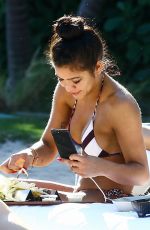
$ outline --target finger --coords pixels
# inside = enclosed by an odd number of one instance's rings
[[[5,173],[9,173],[8,174],[16,172],[15,170],[9,169],[8,165],[9,163],[9,158],[5,160],[0,166],[0,170]]]
[[[29,157],[25,160],[22,168],[26,169],[26,170],[31,166],[33,166],[33,161],[34,161],[32,156],[27,156]]]
[[[81,173],[79,169],[79,168],[72,166],[71,169],[72,172],[76,174],[81,175]]]
[[[75,173],[76,169],[76,167],[72,165],[70,165],[70,170]]]
[[[8,160],[8,167],[9,169],[15,171],[19,171],[22,167],[23,169],[26,160],[25,156],[22,154],[23,155],[19,154],[21,155],[15,154],[17,155],[13,154],[12,154]]]
[[[82,162],[84,158],[85,156],[86,158],[86,155],[72,154],[71,154],[69,158],[71,160]]]
[[[12,173],[17,172],[22,168],[18,167],[12,166],[14,167],[8,166],[8,171],[9,169]]]
[[[84,178],[88,178],[88,176],[87,176],[83,173],[81,172],[79,168],[75,167],[72,166],[71,169],[72,172]]]
[[[71,167],[78,168],[80,168],[81,164],[82,163],[76,160],[72,160],[74,161],[70,161],[70,163]]]
[[[11,172],[15,171],[16,172],[20,170],[22,168],[20,166],[16,165],[14,161],[11,161],[11,158],[10,158],[7,165],[5,163],[5,165],[8,169],[9,170],[13,171]]]
[[[20,167],[18,168],[23,168],[25,161],[25,159],[24,158],[20,158],[15,162],[15,166]]]
[[[60,157],[55,158],[60,162],[63,163],[65,163],[65,159]]]
[[[61,162],[66,164],[69,165],[70,165],[70,160],[69,159],[61,158]]]
[[[8,168],[8,167],[4,165],[0,165],[0,171],[3,171],[1,172],[9,174],[16,173],[17,171],[12,170]]]

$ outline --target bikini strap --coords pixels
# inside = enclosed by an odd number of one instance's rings
[[[104,83],[105,74],[103,73],[101,81],[101,84],[99,93],[95,106],[94,110],[93,117],[95,117],[98,104],[99,104],[101,94],[103,89]],[[76,99],[72,109],[69,121],[68,128],[70,131],[70,124],[75,111],[77,103],[77,99]]]
[[[71,114],[71,119],[75,111],[77,103],[77,99],[76,99],[73,106]]]
[[[75,111],[77,103],[77,99],[76,99],[72,108],[71,114],[70,117],[68,126],[68,130],[70,130],[70,124]]]
[[[94,114],[93,114],[95,118],[97,107],[99,103],[102,92],[104,84],[104,81],[105,75],[103,72],[101,83],[99,94],[95,105]]]

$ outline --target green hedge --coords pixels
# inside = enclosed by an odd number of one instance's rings
[[[106,1],[103,11],[101,11],[101,15],[99,15],[97,19],[99,27],[106,41],[122,72],[122,77],[118,80],[125,85],[134,94],[141,106],[144,114],[150,114],[149,98],[150,96],[150,69],[149,65],[150,61],[150,22],[148,21],[150,6],[150,0],[129,0],[127,1],[109,1],[111,2]]]
[[[149,98],[150,96],[150,70],[149,66],[150,58],[150,23],[148,22],[150,1],[148,0],[124,0],[116,1],[110,0],[108,1],[104,1],[103,9],[100,9],[98,17],[96,18],[97,24],[106,42],[111,53],[117,62],[122,72],[122,77],[118,78],[119,81],[129,89],[134,94],[140,105],[145,116],[150,114]],[[58,0],[36,0],[38,1],[28,0],[29,4],[29,26],[32,39],[32,52],[34,57],[37,52],[34,64],[34,66],[32,61],[27,74],[32,77],[26,79],[33,80],[32,88],[36,77],[37,81],[37,90],[32,93],[32,100],[29,100],[31,89],[28,89],[29,95],[25,96],[25,92],[21,90],[22,94],[18,99],[18,106],[17,108],[22,110],[26,109],[37,111],[44,111],[48,112],[50,109],[50,105],[53,89],[56,83],[53,72],[41,60],[45,58],[43,53],[47,46],[48,41],[51,35],[51,26],[53,21],[65,14],[75,13],[81,1],[77,0],[73,1],[68,0],[64,1]],[[4,66],[1,70],[1,76],[5,79],[4,75],[6,75],[6,57],[4,33],[5,29],[4,22],[5,10],[4,5],[5,1],[0,0],[0,48],[0,67]],[[30,88],[30,84],[24,81],[26,87]],[[40,82],[45,82],[44,87],[40,87]],[[3,80],[0,85],[2,85]],[[18,91],[20,93],[19,88]]]

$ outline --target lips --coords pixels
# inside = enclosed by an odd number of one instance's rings
[[[71,93],[73,96],[77,96],[81,91],[77,92]]]

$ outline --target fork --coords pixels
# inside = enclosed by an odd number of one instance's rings
[[[18,172],[16,178],[18,179],[22,173],[26,175],[27,179],[28,177],[28,172],[23,168],[21,168]]]

